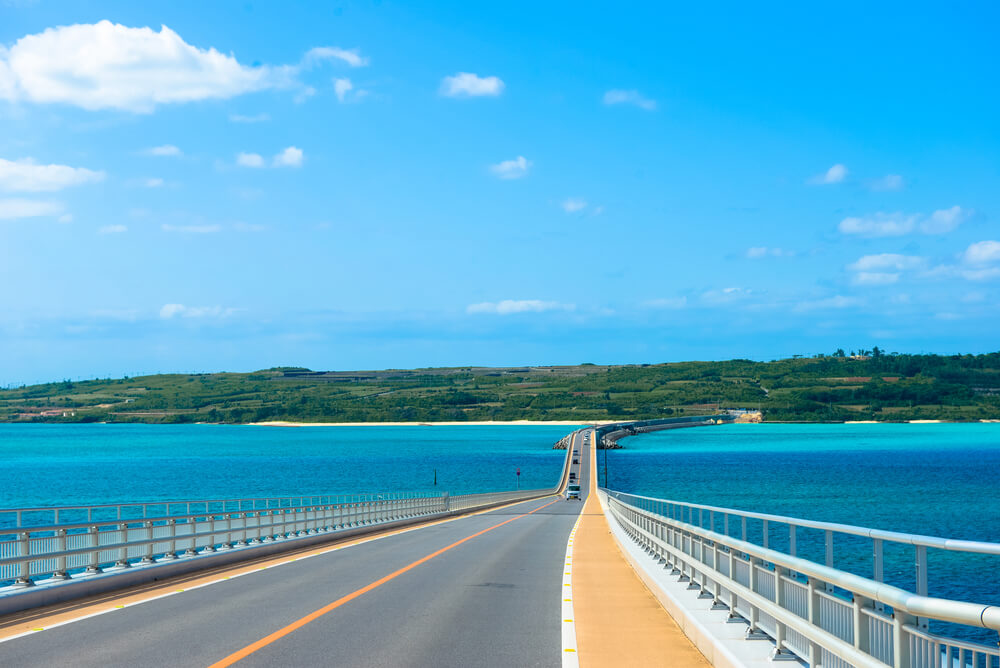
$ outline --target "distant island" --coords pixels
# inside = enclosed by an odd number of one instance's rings
[[[1000,419],[1000,353],[944,356],[885,353],[877,348],[764,362],[745,360],[629,365],[595,365],[520,367],[464,367],[369,371],[317,371],[296,367],[280,367],[250,373],[168,374],[116,379],[58,382],[0,390],[0,422],[59,422],[230,423],[288,422],[311,423],[538,421],[594,422],[694,415],[728,409],[760,410],[766,422],[908,421],[913,420],[971,421]]]

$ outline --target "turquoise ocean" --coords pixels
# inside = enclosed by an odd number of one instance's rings
[[[574,428],[562,426],[269,427],[206,425],[86,425],[0,425],[0,508],[149,501],[265,497],[398,491],[463,493],[552,486],[560,473],[564,452],[551,450],[553,443]],[[624,449],[606,453],[610,488],[662,498],[945,537],[1000,542],[1000,424],[881,424],[799,425],[763,424],[672,430],[623,439]],[[930,594],[1000,605],[1000,558],[961,558],[932,551],[930,558]],[[835,545],[836,565],[870,577],[870,542],[843,540]],[[913,586],[912,550],[887,551],[887,580],[908,588]],[[798,538],[800,554],[821,560],[821,536]],[[605,456],[599,452],[598,471],[603,480]],[[781,550],[782,536],[772,533],[772,544]]]

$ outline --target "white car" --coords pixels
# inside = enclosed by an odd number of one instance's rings
[[[581,486],[578,484],[568,484],[565,493],[565,497],[567,500],[574,499],[581,499]]]

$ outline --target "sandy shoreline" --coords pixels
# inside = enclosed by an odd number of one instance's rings
[[[461,421],[439,422],[355,422],[333,423],[326,422],[318,423],[303,423],[283,421],[270,421],[249,423],[249,426],[294,427],[362,427],[369,426],[373,427],[384,426],[517,426],[574,426],[610,424],[611,421],[592,422],[564,421],[542,421],[519,420],[515,421]]]

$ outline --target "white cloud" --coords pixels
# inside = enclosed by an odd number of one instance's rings
[[[57,217],[57,222],[64,224],[72,223],[74,219],[74,214],[66,213],[61,215]]]
[[[144,180],[143,185],[149,188],[155,188],[162,187],[165,183],[164,179],[160,178],[149,178]]]
[[[161,229],[166,232],[189,234],[207,234],[216,233],[221,230],[221,226],[216,224],[204,225],[182,225],[162,224]]]
[[[849,172],[846,166],[838,163],[830,167],[825,173],[812,177],[808,182],[812,184],[817,185],[833,184],[843,182]]]
[[[925,258],[891,253],[884,253],[863,256],[846,268],[855,273],[851,281],[857,285],[878,286],[894,284],[898,282],[903,272],[912,271],[923,268],[926,264]]]
[[[178,157],[182,155],[182,151],[177,146],[168,144],[166,145],[157,146],[146,150],[145,153],[152,156],[165,157]]]
[[[923,221],[920,225],[921,231],[926,234],[944,234],[952,231],[957,228],[960,224],[970,217],[971,213],[956,205],[946,209],[938,210],[932,213],[930,217]]]
[[[963,262],[970,265],[983,265],[995,263],[1000,263],[1000,242],[993,240],[987,240],[974,243],[967,248],[962,255]]]
[[[257,168],[264,167],[264,159],[260,154],[252,153],[242,152],[237,155],[236,160],[237,165],[244,167]]]
[[[878,237],[901,236],[917,231],[929,235],[945,234],[952,231],[971,216],[971,212],[956,205],[950,208],[935,211],[927,217],[920,214],[886,213],[881,212],[864,216],[844,218],[838,225],[839,231],[843,234],[867,237]]]
[[[663,309],[680,309],[686,307],[687,303],[687,297],[681,296],[682,297],[665,298],[661,298],[649,300],[643,303],[644,306],[648,308]]]
[[[560,205],[563,210],[568,213],[572,213],[580,211],[587,207],[588,203],[584,200],[580,198],[566,198]]]
[[[497,176],[502,179],[515,179],[520,178],[526,175],[532,163],[522,156],[518,156],[516,159],[503,161],[490,167],[491,171]]]
[[[564,304],[552,301],[530,300],[508,300],[497,302],[485,302],[469,305],[466,310],[469,314],[480,313],[506,315],[529,312],[542,312],[560,310],[572,310],[576,307],[571,304]]]
[[[850,217],[843,219],[837,227],[842,234],[873,237],[901,236],[912,232],[918,219],[917,215],[905,215],[901,213],[893,213],[887,214],[882,212],[862,217]]]
[[[305,55],[303,62],[309,64],[319,61],[328,60],[338,60],[347,64],[352,67],[360,67],[368,65],[369,61],[368,57],[360,56],[360,49],[345,49],[338,47],[316,47],[309,50]]]
[[[701,296],[702,300],[708,303],[715,304],[722,304],[735,302],[744,300],[755,294],[755,290],[739,287],[728,287],[720,290],[711,290],[704,292]]]
[[[57,164],[41,165],[30,159],[11,161],[0,158],[0,191],[15,192],[30,192],[55,191],[72,186],[102,181],[105,177],[105,172]]]
[[[646,98],[635,89],[629,90],[613,89],[606,92],[603,97],[603,102],[607,105],[628,104],[636,106],[647,111],[652,111],[656,109],[657,105],[656,101]]]
[[[294,146],[289,146],[275,156],[272,161],[273,166],[278,167],[299,167],[303,164],[304,154],[302,150]]]
[[[863,256],[847,267],[851,270],[858,271],[896,270],[898,271],[918,269],[925,264],[925,259],[918,256],[912,256],[890,253],[883,253]]]
[[[339,102],[344,102],[346,96],[354,87],[350,79],[348,78],[336,78],[334,81],[334,89]]]
[[[103,20],[95,24],[80,24],[50,28],[42,32],[22,37],[10,48],[0,52],[0,97],[13,101],[69,104],[90,110],[113,109],[142,113],[149,113],[158,105],[210,99],[226,99],[249,92],[290,85],[294,68],[265,66],[249,67],[242,65],[231,55],[223,54],[213,48],[202,49],[186,43],[177,33],[164,25],[157,31],[147,27],[133,28]]]
[[[17,198],[0,199],[0,220],[8,220],[34,217],[57,216],[63,211],[62,205],[56,202],[32,200]]]
[[[890,174],[878,179],[874,180],[869,183],[869,188],[874,191],[894,191],[902,189],[904,185],[904,181],[901,175]]]
[[[746,253],[746,257],[750,259],[759,259],[767,257],[790,257],[795,255],[794,251],[779,248],[767,247],[750,247]]]
[[[440,89],[440,94],[449,97],[499,96],[505,88],[504,82],[496,76],[480,77],[474,73],[460,72],[452,76],[447,76],[443,78]]]
[[[114,225],[107,225],[103,226],[98,229],[98,234],[104,235],[125,233],[127,230],[127,226],[119,224]]]
[[[270,121],[270,115],[266,113],[259,113],[261,114],[252,115],[230,114],[229,121],[237,123],[256,123]]]
[[[304,152],[300,149],[294,146],[289,146],[272,157],[270,165],[277,168],[286,167],[300,167],[304,160]],[[241,152],[236,157],[236,163],[238,166],[251,168],[264,168],[267,164],[263,156],[257,153]]]
[[[300,90],[295,96],[292,100],[297,104],[301,104],[316,94],[317,90],[311,86],[306,86]]]

